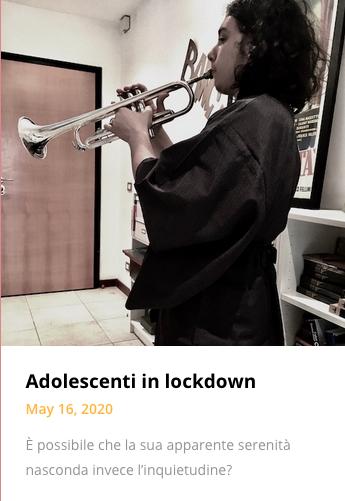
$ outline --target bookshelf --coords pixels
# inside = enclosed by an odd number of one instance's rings
[[[303,313],[307,312],[331,322],[335,325],[345,328],[345,319],[329,312],[328,305],[299,293],[295,291],[304,267],[303,254],[310,253],[333,252],[337,236],[345,236],[345,212],[334,210],[310,210],[293,208],[290,212],[286,229],[277,239],[276,244],[278,253],[277,266],[277,281],[281,304],[286,345],[294,345],[295,335],[302,322]],[[135,202],[134,211],[134,222],[132,240],[132,248],[123,251],[130,259],[130,275],[133,283],[142,263],[146,246],[148,242],[145,232],[139,223],[143,223],[141,212],[137,202]],[[144,344],[150,346],[154,345],[154,336],[147,332],[138,319],[143,315],[144,310],[135,310],[130,312],[131,329]]]
[[[289,220],[293,220],[306,222],[345,228],[345,212],[338,210],[311,210],[294,208],[290,210],[289,216]]]
[[[316,315],[329,321],[338,326],[345,328],[345,319],[338,316],[329,312],[329,308],[327,304],[320,302],[296,292],[294,293],[283,293],[281,297],[282,300],[303,310]]]
[[[136,240],[134,237],[132,240],[132,248],[123,250],[124,254],[130,259],[130,272],[132,287],[134,282],[142,264],[144,258],[145,252],[146,247],[141,240]],[[145,328],[140,324],[140,318],[144,315],[145,311],[140,309],[141,310],[130,310],[130,331],[134,333],[146,346],[152,346],[154,343],[154,336],[147,332]]]
[[[276,241],[278,254],[277,265],[277,281],[281,304],[286,344],[293,345],[296,332],[300,326],[303,314],[306,311],[331,322],[336,325],[345,328],[345,319],[333,314],[328,311],[328,305],[296,292],[296,288],[303,270],[303,254],[312,253],[333,252],[338,235],[345,237],[345,212],[337,210],[310,210],[293,208],[290,212],[286,229]]]
[[[147,332],[146,330],[137,319],[135,321],[133,317],[131,320],[131,327],[133,331],[140,340],[147,346],[153,346],[154,342],[154,336]]]
[[[132,287],[143,261],[147,246],[149,243],[142,213],[139,201],[137,196],[135,193],[132,217],[132,248],[123,250],[123,252],[130,260],[130,266],[129,270],[131,279]],[[130,310],[130,331],[134,333],[146,346],[153,346],[154,342],[154,336],[147,331],[143,326],[140,321],[145,312],[144,310]]]

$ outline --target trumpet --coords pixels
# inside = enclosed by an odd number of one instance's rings
[[[156,98],[162,93],[170,93],[183,88],[187,93],[189,100],[187,105],[179,111],[167,110],[159,112],[153,114],[150,132],[152,138],[154,134],[152,129],[156,126],[174,120],[174,119],[187,113],[192,107],[194,103],[194,94],[191,86],[195,83],[203,79],[212,79],[212,71],[210,70],[200,76],[187,81],[182,80],[173,82],[148,91],[140,92],[138,89],[133,92],[134,95],[129,96],[121,101],[93,111],[88,112],[72,118],[49,125],[37,125],[30,119],[24,116],[19,118],[18,123],[18,134],[23,145],[30,154],[36,158],[44,159],[47,154],[47,143],[52,139],[72,130],[74,130],[74,146],[79,150],[93,149],[119,139],[116,135],[111,132],[101,128],[93,135],[82,141],[79,132],[82,127],[93,122],[97,122],[114,116],[119,109],[123,107],[129,107],[135,111],[141,111],[145,108],[145,103]]]

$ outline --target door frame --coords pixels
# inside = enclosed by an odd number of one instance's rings
[[[95,74],[95,109],[102,108],[102,67],[99,67],[44,58],[2,51],[1,56],[2,59],[56,67],[67,69],[71,69],[88,72]],[[94,288],[100,287],[100,226],[101,204],[101,147],[95,149],[95,182],[94,205],[94,255],[93,284]],[[97,128],[101,122],[95,124]],[[85,109],[85,112],[90,111]]]

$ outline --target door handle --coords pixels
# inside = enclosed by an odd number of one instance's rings
[[[3,196],[6,194],[6,187],[4,183],[5,182],[10,181],[14,181],[14,180],[9,178],[5,178],[1,177],[1,189],[0,193],[2,197]]]

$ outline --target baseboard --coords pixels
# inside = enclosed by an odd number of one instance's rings
[[[102,288],[111,287],[115,287],[119,288],[122,292],[128,296],[130,291],[131,290],[120,281],[121,280],[115,279],[108,279],[104,280],[100,280],[100,287]]]
[[[117,286],[124,294],[128,296],[130,292],[130,289],[119,280],[117,280]]]

